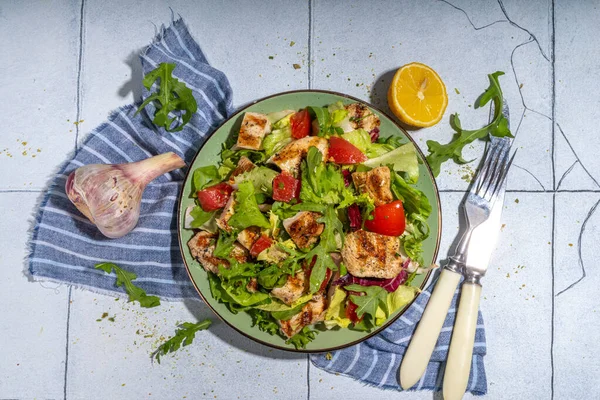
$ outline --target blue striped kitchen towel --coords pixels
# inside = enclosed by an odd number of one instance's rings
[[[399,384],[399,368],[404,354],[418,322],[431,295],[434,282],[420,294],[412,305],[406,310],[402,316],[381,333],[358,344],[347,348],[329,353],[311,355],[311,361],[317,367],[332,373],[340,374],[354,378],[368,385],[391,390],[402,390]],[[459,293],[457,289],[437,343],[425,373],[421,379],[411,390],[424,390],[437,391],[441,390],[444,370],[458,303]],[[487,383],[483,360],[486,350],[485,331],[481,311],[478,317],[471,369],[467,391],[475,395],[484,395],[487,391]]]
[[[177,170],[158,178],[149,184],[143,195],[141,213],[138,225],[131,233],[119,239],[107,239],[68,200],[64,188],[68,174],[81,165],[100,163],[124,163],[171,151],[190,162],[204,140],[232,111],[232,91],[225,74],[209,65],[207,60],[181,19],[162,31],[140,56],[144,74],[165,62],[177,63],[173,75],[191,88],[198,103],[198,111],[182,131],[173,133],[163,132],[159,134],[147,126],[141,114],[135,115],[136,105],[126,106],[113,113],[107,121],[92,132],[78,148],[74,156],[55,177],[46,197],[42,202],[35,224],[31,242],[29,272],[35,280],[64,282],[99,292],[122,293],[115,285],[114,277],[94,268],[95,263],[112,261],[138,275],[136,283],[149,293],[168,299],[199,298],[191,284],[179,252],[175,216],[178,194],[186,171]]]
[[[185,171],[177,170],[158,178],[149,185],[144,193],[139,223],[131,233],[120,239],[107,239],[68,200],[64,188],[68,174],[81,165],[100,163],[122,163],[140,160],[153,155],[173,151],[189,162],[205,139],[232,111],[232,91],[225,75],[210,66],[197,43],[193,40],[181,18],[162,31],[140,57],[145,74],[163,62],[174,62],[178,65],[172,74],[192,89],[198,104],[198,112],[183,130],[172,134],[163,131],[159,134],[146,126],[141,115],[135,115],[136,105],[124,107],[113,113],[107,122],[93,131],[78,148],[73,159],[67,162],[56,176],[40,206],[30,244],[29,270],[34,280],[61,282],[103,293],[123,295],[122,290],[115,287],[115,277],[93,268],[96,263],[107,261],[114,262],[137,274],[136,283],[149,293],[169,300],[200,299],[189,280],[179,252],[175,215],[178,195]],[[405,347],[427,301],[429,292],[425,291],[408,311],[385,332],[357,346],[334,352],[332,360],[327,360],[324,355],[313,355],[313,362],[318,367],[354,377],[366,383],[385,388],[398,388],[396,373]],[[424,379],[418,385],[419,389],[435,389],[446,352],[453,320],[453,312],[447,321],[439,343]],[[485,344],[482,321],[480,317],[469,391],[478,394],[485,394],[486,386],[483,359]]]

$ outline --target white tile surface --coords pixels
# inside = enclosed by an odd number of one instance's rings
[[[77,77],[77,63],[79,20],[79,8],[75,3],[64,1],[35,3],[7,2],[0,5],[0,34],[2,38],[0,64],[0,92],[3,98],[0,110],[2,117],[2,134],[0,138],[0,171],[15,171],[18,167],[19,173],[3,173],[0,179],[0,189],[42,189],[51,174],[73,148],[75,133]]]
[[[97,398],[124,399],[138,398],[259,399],[269,398],[294,400],[306,398],[306,356],[275,350],[252,342],[219,321],[209,309],[197,302],[167,303],[152,309],[142,309],[138,305],[85,291],[73,291],[70,320],[69,367],[67,385],[67,397],[77,399],[88,397],[92,387]],[[161,358],[161,364],[151,362],[150,355],[165,339],[173,335],[177,324],[185,321],[194,322],[210,316],[214,324],[208,331],[197,332],[194,343],[174,355]],[[109,317],[114,317],[114,322],[108,321]],[[109,315],[102,319],[104,313]]]
[[[314,5],[313,38],[314,88],[338,90],[372,102],[387,112],[387,89],[396,68],[416,60],[431,66],[440,74],[446,85],[449,98],[449,104],[443,121],[432,128],[410,132],[423,150],[427,149],[426,140],[433,139],[446,144],[454,134],[447,121],[452,113],[459,112],[464,129],[475,129],[488,121],[488,109],[473,110],[476,98],[488,87],[487,75],[500,69],[507,74],[500,78],[505,97],[510,105],[512,129],[516,131],[524,109],[519,86],[525,81],[531,89],[524,97],[534,105],[547,113],[550,107],[550,65],[539,53],[538,47],[522,48],[514,56],[518,80],[514,75],[511,60],[513,49],[529,40],[529,34],[505,21],[477,30],[469,23],[470,11],[475,5],[469,2],[460,10],[444,2],[406,2],[399,6],[393,1],[372,2],[370,12],[379,17],[370,25],[363,20],[364,8],[360,2],[351,2],[345,7],[335,7],[327,2],[317,1]],[[524,146],[516,163],[528,169],[535,165],[534,174],[548,186],[552,179],[550,152],[539,158],[539,149]],[[438,182],[441,189],[465,189],[468,185],[468,176],[475,165],[459,166],[449,162],[443,166]],[[551,125],[538,126],[528,137],[520,140],[550,149],[551,143]],[[533,179],[513,179],[509,184],[510,189],[537,189],[540,185]],[[478,141],[465,147],[464,158],[469,160],[479,158],[484,143]],[[479,3],[478,10],[501,19],[503,15],[496,2]],[[488,17],[474,23],[479,28],[496,20]],[[330,24],[331,19],[339,20],[342,24]]]
[[[49,283],[44,284],[29,282],[23,273],[25,257],[27,253],[26,242],[28,236],[29,220],[38,197],[37,193],[0,193],[0,206],[4,216],[0,221],[0,241],[3,245],[3,249],[0,253],[0,281],[3,287],[0,297],[2,320],[0,324],[0,342],[3,348],[0,366],[0,398],[62,398],[64,385],[66,327],[68,290],[68,286]]]
[[[597,300],[598,286],[600,282],[600,275],[597,268],[597,252],[600,241],[600,209],[596,208],[600,199],[600,194],[562,193],[556,195],[557,223],[555,242],[555,305],[555,338],[554,343],[555,393],[558,398],[585,398],[594,393],[596,398],[600,392],[600,382],[594,377],[600,368],[600,360],[596,357],[600,334],[597,328],[600,323],[600,304]],[[582,265],[586,272],[586,277],[570,289],[569,287],[582,277]],[[581,242],[581,259],[578,250]]]
[[[235,107],[279,91],[309,87],[309,54],[312,88],[346,92],[387,109],[385,96],[393,71],[411,60],[427,63],[439,72],[448,88],[449,104],[445,119],[434,128],[411,132],[423,149],[428,138],[446,143],[452,136],[446,117],[457,111],[465,127],[477,127],[487,122],[488,112],[469,107],[487,86],[486,74],[499,70],[507,72],[500,82],[510,105],[517,156],[509,177],[509,189],[548,192],[508,194],[502,234],[484,285],[482,308],[487,327],[488,353],[486,357],[490,399],[552,399],[567,399],[600,397],[597,331],[599,327],[595,259],[600,231],[597,211],[592,214],[581,237],[582,259],[588,276],[571,290],[553,297],[580,277],[578,245],[580,233],[587,216],[600,197],[599,137],[596,132],[598,81],[598,6],[592,2],[488,0],[422,1],[332,2],[258,1],[223,2],[85,0],[81,82],[81,136],[102,122],[115,107],[132,102],[141,78],[136,53],[152,39],[157,24],[170,22],[170,8],[182,15],[212,64],[226,73],[234,90]],[[218,322],[207,332],[199,332],[195,343],[159,365],[150,363],[149,353],[174,331],[176,323],[210,315],[208,311],[176,302],[150,311],[118,300],[75,289],[70,317],[67,398],[273,398],[310,399],[435,398],[431,393],[386,393],[311,367],[308,388],[306,359],[260,347]],[[8,2],[0,3],[1,67],[0,87],[3,128],[0,138],[0,191],[43,189],[48,176],[74,147],[81,2],[28,3]],[[22,277],[29,216],[39,193],[0,193],[1,226],[0,279],[7,284],[0,295],[5,324],[0,324],[0,340],[5,348],[0,366],[0,398],[63,398],[68,288],[47,289]],[[444,258],[458,229],[457,208],[463,193],[443,193],[444,225],[440,258]],[[446,163],[437,181],[445,191],[466,189],[472,168]],[[482,142],[465,148],[465,159],[480,157]],[[553,9],[555,14],[555,79],[553,83]],[[100,318],[104,312],[116,317],[115,322]],[[553,111],[552,84],[557,92]],[[309,25],[312,45],[309,52]]]
[[[597,97],[594,92],[598,85],[596,77],[600,71],[598,56],[593,38],[600,34],[600,27],[596,22],[600,16],[600,8],[592,2],[581,2],[557,1],[556,6],[556,121],[570,142],[579,159],[596,181],[600,180],[600,158],[598,158],[596,149],[600,148],[600,138],[596,133],[594,122],[600,117],[600,111],[597,106]],[[561,166],[556,170],[557,182],[571,164],[573,153],[561,137],[556,154],[557,166]],[[571,180],[570,187],[578,189],[590,189],[589,179],[583,178],[577,183],[577,179]],[[560,138],[558,130],[555,135]],[[600,187],[593,185],[596,190]]]
[[[234,105],[238,107],[256,99],[278,92],[308,87],[308,3],[279,1],[270,2],[248,1],[227,4],[219,1],[179,1],[171,2],[155,0],[151,2],[143,1],[130,2],[130,7],[121,7],[122,2],[113,0],[104,1],[86,0],[85,20],[83,84],[82,131],[87,133],[104,121],[111,111],[120,105],[128,104],[141,95],[141,67],[137,54],[154,38],[156,24],[164,23],[168,25],[171,19],[169,7],[184,17],[192,35],[197,41],[211,64],[226,73],[234,92]],[[295,69],[292,64],[299,64],[301,69]]]
[[[502,220],[503,226],[497,248],[491,259],[487,275],[483,280],[481,307],[486,325],[487,353],[485,360],[488,383],[488,397],[493,399],[550,398],[550,388],[551,308],[551,246],[547,243],[551,240],[552,226],[552,194],[520,193],[507,195]],[[310,380],[311,384],[311,398],[322,399],[332,398],[363,399],[374,393],[374,389],[355,382],[347,378],[323,372],[311,366]],[[454,238],[458,224],[457,206],[461,201],[462,193],[443,193],[441,197],[445,229],[439,258],[446,258],[449,244]],[[378,398],[387,399],[402,397],[419,399],[432,398],[432,394],[416,393],[399,394],[392,391],[376,391]],[[537,228],[535,237],[519,227],[524,219]],[[528,374],[514,374],[515,370],[528,371]],[[538,249],[531,253],[532,248]]]

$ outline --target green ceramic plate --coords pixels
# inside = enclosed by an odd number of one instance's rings
[[[194,204],[194,199],[190,197],[191,191],[192,172],[198,167],[210,165],[217,165],[220,160],[219,154],[223,143],[230,135],[234,135],[239,129],[244,113],[248,111],[262,113],[266,113],[288,109],[299,109],[309,106],[324,106],[340,101],[346,104],[362,101],[347,95],[326,91],[306,90],[281,93],[259,100],[240,110],[222,124],[210,137],[199,150],[188,171],[180,197],[178,213],[178,225],[179,239],[182,256],[191,280],[205,303],[224,321],[240,333],[262,344],[285,350],[307,352],[317,352],[328,351],[352,345],[364,340],[384,329],[401,315],[406,308],[400,310],[390,317],[384,325],[369,333],[353,331],[348,329],[321,331],[305,350],[297,350],[278,336],[272,336],[251,325],[251,317],[243,312],[232,314],[224,304],[220,304],[212,297],[207,278],[207,274],[198,262],[194,260],[190,254],[187,243],[193,234],[192,230],[182,229],[186,207]],[[432,174],[427,164],[423,161],[420,165],[420,174],[418,186],[429,198],[433,210],[428,222],[431,229],[430,237],[424,243],[424,260],[426,266],[436,260],[441,230],[441,215],[438,191]],[[412,141],[409,135],[390,118],[381,111],[367,104],[381,119],[381,136],[397,135],[406,140]],[[429,277],[429,273],[415,277],[413,285],[423,288]],[[424,161],[423,154],[419,150],[418,157]]]

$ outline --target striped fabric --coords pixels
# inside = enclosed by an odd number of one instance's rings
[[[174,75],[192,89],[198,104],[198,112],[181,132],[158,134],[144,123],[141,115],[135,116],[136,107],[131,105],[114,112],[106,123],[94,130],[78,149],[73,159],[67,162],[56,176],[40,206],[30,244],[30,272],[35,280],[62,282],[99,292],[123,295],[122,290],[114,287],[115,277],[93,268],[96,263],[107,261],[113,262],[139,275],[135,282],[149,293],[170,300],[199,299],[185,271],[178,247],[175,214],[178,194],[185,172],[178,170],[159,177],[148,186],[143,196],[139,223],[131,233],[120,239],[106,239],[68,200],[64,188],[68,174],[79,166],[97,163],[126,163],[172,150],[189,162],[209,133],[232,112],[232,91],[225,75],[210,66],[197,43],[193,40],[181,19],[162,31],[141,56],[144,74],[153,69],[161,62],[176,62]],[[350,376],[372,385],[398,389],[397,378],[398,366],[415,324],[419,319],[429,295],[426,290],[402,317],[383,333],[359,345],[333,353],[330,361],[323,355],[315,355],[311,359],[316,367]],[[418,388],[432,390],[439,386],[439,372],[446,354],[454,316],[453,311],[447,320],[437,348],[423,380],[419,383]],[[483,362],[485,343],[483,323],[480,315],[469,391],[478,394],[486,393],[486,383]]]
[[[134,116],[137,107],[131,105],[114,112],[106,123],[94,130],[79,147],[73,159],[66,164],[55,178],[39,210],[31,242],[30,273],[37,280],[64,282],[99,292],[123,293],[114,286],[114,277],[93,268],[96,263],[110,261],[138,274],[136,283],[149,293],[175,300],[198,297],[188,277],[179,252],[175,216],[178,195],[185,171],[177,170],[158,178],[149,185],[144,193],[139,223],[131,233],[120,239],[107,239],[73,206],[66,196],[64,186],[70,172],[82,165],[98,163],[124,163],[171,151],[190,162],[209,133],[232,112],[232,91],[225,75],[209,65],[199,46],[192,38],[182,20],[177,20],[169,29],[164,29],[140,57],[145,74],[163,62],[176,62],[174,76],[191,88],[198,103],[198,111],[182,131],[171,134],[163,131],[159,135],[146,125],[141,114]]]
[[[385,389],[400,390],[398,374],[403,355],[410,341],[411,337],[429,299],[434,284],[431,284],[402,316],[383,332],[357,345],[329,353],[311,355],[311,360],[314,365],[329,372],[342,374],[359,380],[363,383]],[[426,371],[422,378],[411,390],[421,390],[440,391],[443,379],[444,365],[447,355],[458,303],[458,289],[454,296],[450,311],[445,321],[439,338]],[[471,370],[467,391],[475,395],[484,395],[487,391],[487,383],[483,360],[486,350],[485,332],[481,312],[479,312],[473,354]]]

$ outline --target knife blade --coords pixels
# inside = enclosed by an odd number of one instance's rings
[[[461,295],[448,355],[443,385],[443,396],[445,400],[461,400],[467,388],[470,372],[481,290],[479,280],[486,272],[492,252],[495,248],[499,234],[506,187],[506,180],[504,180],[501,192],[493,206],[488,219],[474,229],[467,247],[467,255],[463,272],[466,279],[461,288]],[[490,146],[499,141],[506,140],[510,146],[512,142],[512,138],[502,138],[490,137]],[[504,102],[502,113],[509,121],[509,113],[508,106]]]
[[[486,271],[493,251],[495,249],[500,231],[500,225],[505,195],[506,184],[507,180],[505,180],[502,186],[501,195],[498,196],[488,219],[474,229],[468,247],[468,251],[466,261],[466,265],[480,270]],[[512,138],[499,138],[491,135],[490,140],[490,146],[496,142],[502,140],[508,140],[510,146],[512,143]],[[504,101],[502,112],[510,126],[508,105]],[[490,120],[493,118],[494,108],[492,105]]]

